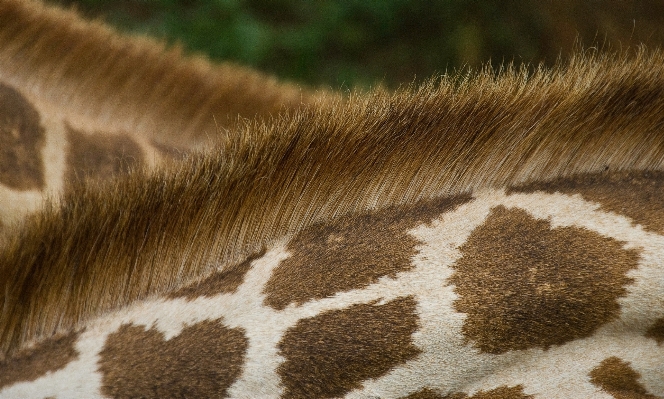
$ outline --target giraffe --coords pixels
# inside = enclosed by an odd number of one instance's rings
[[[29,213],[39,208],[46,197],[58,197],[66,188],[67,183],[86,177],[105,179],[136,167],[152,168],[168,159],[181,156],[188,151],[219,139],[242,118],[251,118],[298,107],[311,102],[319,95],[288,84],[278,84],[276,80],[238,66],[212,64],[201,57],[183,57],[178,49],[168,50],[153,40],[121,35],[99,22],[86,21],[73,11],[64,10],[33,1],[3,0],[0,4],[0,224],[7,226],[18,223]]]
[[[26,220],[0,251],[0,284],[3,293],[0,317],[0,398],[141,397],[332,398],[664,398],[664,204],[661,196],[664,185],[664,53],[639,50],[633,55],[611,56],[584,54],[553,70],[507,68],[498,74],[485,71],[463,78],[445,77],[392,93],[379,91],[261,121],[247,122],[214,147],[150,170],[134,169],[114,180],[76,186]]]
[[[50,339],[30,348],[3,368],[4,382],[0,397],[102,397],[363,398],[623,398],[654,398],[663,395],[664,313],[661,305],[663,236],[634,225],[630,219],[577,196],[552,191],[588,181],[563,180],[544,187],[521,187],[511,192],[496,190],[399,207],[310,227],[288,242],[277,242],[240,263],[196,283],[97,319],[82,331]],[[659,183],[662,176],[616,175],[611,182],[620,185]],[[615,188],[604,180],[589,185],[598,192]],[[305,269],[307,265],[334,267],[329,274],[319,268]],[[552,270],[551,259],[561,258]],[[490,237],[490,249],[483,246]]]

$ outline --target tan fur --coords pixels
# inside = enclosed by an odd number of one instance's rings
[[[65,119],[75,119],[87,131],[99,130],[133,132],[169,145],[189,145],[192,139],[204,140],[218,136],[219,131],[235,125],[239,117],[251,118],[276,113],[284,107],[293,108],[312,101],[316,95],[301,90],[293,85],[278,84],[274,79],[244,68],[228,64],[214,66],[202,57],[184,59],[179,48],[166,50],[164,45],[147,38],[131,38],[118,34],[102,23],[85,21],[74,12],[47,6],[32,0],[1,0],[0,5],[0,80],[12,86],[17,87],[59,109]]]
[[[5,294],[0,305],[0,342],[3,352],[12,352],[34,338],[68,330],[91,317],[143,298],[171,290],[203,276],[213,268],[233,264],[285,235],[296,233],[316,222],[352,212],[476,190],[605,170],[663,170],[664,164],[664,53],[639,51],[630,57],[578,56],[566,66],[550,71],[538,69],[531,77],[523,70],[507,69],[497,76],[486,72],[463,78],[450,78],[390,94],[378,92],[316,109],[310,109],[266,123],[250,123],[212,150],[151,174],[139,171],[115,182],[76,187],[61,203],[33,217],[0,255],[0,287]]]
[[[0,398],[129,398],[175,397],[404,399],[417,392],[433,397],[525,397],[549,399],[631,397],[664,397],[662,322],[664,235],[652,229],[661,223],[664,207],[646,199],[664,193],[664,172],[603,172],[584,175],[584,191],[574,191],[579,179],[561,179],[541,192],[530,186],[512,187],[510,195],[499,189],[352,214],[310,226],[289,239],[279,241],[240,263],[215,271],[206,278],[165,295],[135,303],[86,322],[83,329],[43,340],[0,363]],[[657,212],[657,223],[642,226],[626,215]],[[605,209],[622,203],[621,213]],[[609,199],[596,197],[602,192],[613,192]],[[589,189],[595,193],[590,201],[586,194]]]
[[[35,1],[1,0],[0,5],[0,104],[4,116],[0,118],[0,220],[0,235],[4,235],[27,214],[41,208],[45,197],[58,198],[71,180],[85,176],[106,179],[129,168],[156,167],[166,158],[181,157],[186,151],[219,139],[243,117],[263,116],[306,105],[329,94],[304,91],[290,84],[278,84],[276,80],[239,66],[213,65],[203,58],[182,57],[179,49],[165,50],[164,45],[147,38],[134,38],[119,34],[100,22],[88,22],[73,12],[47,6]],[[25,116],[22,108],[31,109]]]

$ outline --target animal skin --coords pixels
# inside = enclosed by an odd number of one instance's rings
[[[305,91],[250,70],[232,65],[213,65],[203,58],[183,58],[178,49],[165,50],[163,45],[147,38],[133,38],[118,34],[99,22],[84,21],[74,12],[46,6],[36,1],[2,0],[0,6],[0,141],[0,224],[9,225],[20,222],[25,215],[41,207],[45,197],[57,198],[70,182],[85,177],[104,179],[140,167],[152,168],[170,158],[182,156],[191,149],[208,146],[224,137],[242,118],[264,117],[308,105],[330,93]]]
[[[578,398],[664,398],[664,52],[640,50],[624,55],[581,54],[551,70],[522,68],[435,79],[422,86],[326,99],[288,114],[236,126],[214,145],[149,169],[131,168],[114,179],[75,180],[59,199],[50,202],[15,228],[0,251],[0,398],[149,398]]]

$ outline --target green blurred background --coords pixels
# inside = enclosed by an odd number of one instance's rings
[[[493,65],[511,61],[553,64],[560,55],[567,57],[579,43],[586,48],[622,49],[642,43],[655,47],[664,43],[664,0],[631,1],[527,0],[484,1],[462,0],[269,0],[50,0],[68,6],[74,5],[86,16],[99,17],[123,30],[158,37],[170,43],[181,43],[188,52],[207,53],[212,60],[226,60],[253,67],[287,80],[318,86],[325,85],[333,88],[364,87],[381,83],[389,87],[468,66],[477,67],[490,60]]]

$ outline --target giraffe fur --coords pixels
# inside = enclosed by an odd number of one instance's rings
[[[0,132],[0,220],[3,231],[21,222],[27,215],[42,207],[46,197],[56,201],[69,183],[82,178],[106,179],[134,168],[152,168],[174,157],[182,157],[189,151],[219,140],[241,119],[260,117],[305,106],[327,93],[304,90],[293,85],[277,83],[275,79],[241,67],[228,64],[214,65],[202,57],[184,57],[179,49],[167,49],[163,44],[150,39],[119,34],[100,22],[83,20],[75,11],[45,5],[37,1],[0,1],[0,106],[2,110]]]
[[[0,398],[143,397],[312,398],[664,398],[664,169],[664,77],[662,52],[640,49],[620,55],[581,54],[551,70],[508,67],[496,74],[487,69],[467,76],[445,76],[415,87],[326,98],[289,113],[262,120],[245,120],[229,129],[223,138],[182,158],[144,168],[127,168],[114,178],[73,180],[66,190],[15,225],[0,249]],[[11,78],[6,84],[33,105],[38,97]],[[150,145],[150,133],[135,130]]]

